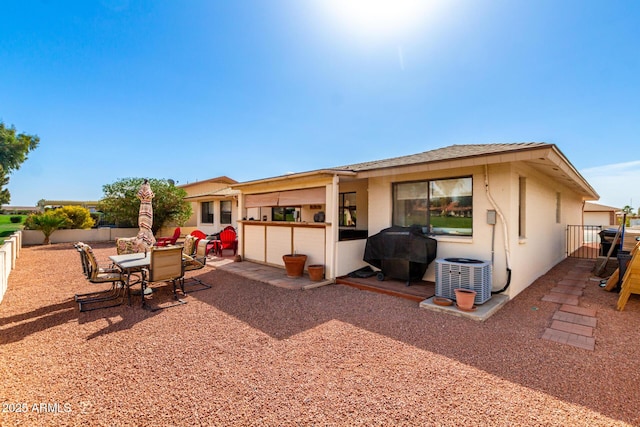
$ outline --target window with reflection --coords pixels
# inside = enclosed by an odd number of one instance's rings
[[[213,224],[214,221],[213,202],[202,202],[201,205],[201,221],[202,223]]]
[[[425,232],[438,235],[451,235],[472,236],[473,211],[472,182],[472,177],[456,178],[398,183],[393,185],[393,225],[406,227],[414,225],[422,226]]]
[[[232,202],[228,200],[222,200],[224,201],[220,201],[220,220],[221,224],[231,224],[232,220]]]
[[[341,226],[356,227],[356,218],[357,214],[356,205],[356,192],[350,192],[346,193],[339,193],[339,225]]]
[[[299,212],[298,208],[294,207],[272,207],[272,221],[296,221],[299,216]]]

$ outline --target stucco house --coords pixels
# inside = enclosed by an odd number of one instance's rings
[[[406,226],[417,224],[437,240],[437,256],[471,258],[490,261],[492,266],[492,290],[500,290],[509,285],[503,293],[512,298],[566,256],[565,228],[571,224],[582,224],[582,210],[585,200],[597,200],[599,196],[553,143],[512,143],[508,144],[454,145],[413,155],[279,176],[229,185],[238,192],[238,210],[243,218],[238,221],[239,252],[246,261],[283,266],[282,255],[296,252],[308,255],[307,264],[324,264],[326,278],[334,279],[367,265],[362,259],[367,237],[393,225]],[[435,268],[432,262],[424,276],[424,280],[435,281]]]
[[[212,234],[217,233],[227,226],[231,225],[237,227],[238,212],[237,195],[238,191],[230,188],[229,186],[238,182],[226,176],[221,176],[217,177],[178,186],[187,192],[186,200],[192,203],[193,215],[184,225],[185,231],[198,229],[207,234]]]
[[[616,214],[622,210],[619,208],[608,206],[590,202],[586,202],[583,209],[584,215],[584,225],[599,226],[618,226],[617,216]]]

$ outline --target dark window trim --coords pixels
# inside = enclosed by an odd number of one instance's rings
[[[350,191],[348,192],[343,192],[339,193],[339,227],[345,227],[356,228],[357,222],[357,191]],[[351,212],[355,212],[355,219],[353,224],[349,225],[343,224],[344,215],[343,215],[345,208],[344,204],[346,195],[350,195],[353,194],[356,201],[356,206],[349,206],[347,209]],[[353,214],[352,217],[353,219]]]
[[[206,224],[213,224],[215,220],[214,211],[213,213],[214,207],[214,202],[210,201],[206,202],[202,202],[200,203],[201,217],[200,216],[201,223]],[[205,216],[205,211],[204,206],[206,205],[207,206],[206,215],[206,219]],[[211,211],[209,211],[209,210],[209,205],[211,209]]]
[[[220,220],[221,224],[231,224],[232,222],[232,217],[233,205],[231,200],[221,200],[220,203]],[[227,202],[229,206],[229,210],[223,210],[223,205],[227,204]]]

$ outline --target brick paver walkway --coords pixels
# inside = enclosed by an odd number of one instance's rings
[[[595,347],[595,341],[594,332],[597,322],[595,310],[582,307],[579,307],[579,301],[588,283],[593,266],[591,262],[577,263],[574,268],[565,272],[560,271],[559,276],[555,277],[558,281],[548,294],[542,297],[542,301],[551,302],[561,304],[553,316],[549,327],[545,331],[542,337],[544,339],[593,351]]]

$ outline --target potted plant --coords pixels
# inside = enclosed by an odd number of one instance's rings
[[[283,255],[283,259],[288,277],[302,277],[304,269],[305,264],[307,259],[307,255],[294,253],[292,254]]]

